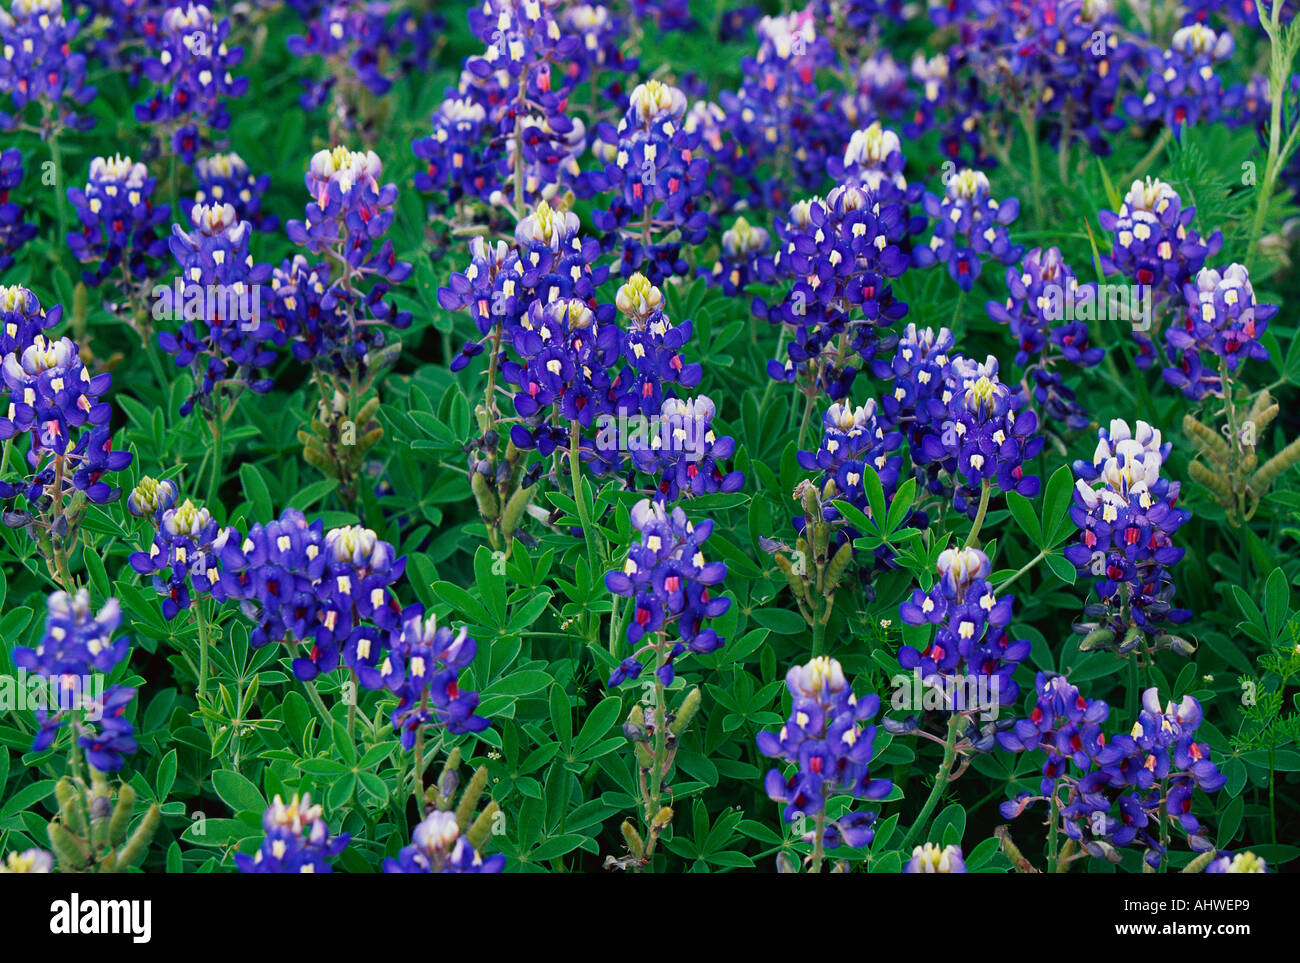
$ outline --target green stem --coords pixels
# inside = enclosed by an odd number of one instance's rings
[[[901,843],[899,849],[905,854],[918,837],[943,794],[948,784],[952,774],[956,746],[964,717],[959,713],[954,712],[950,715],[943,757],[934,785],[929,795]]]
[[[975,545],[987,512],[991,492],[992,482],[988,479],[984,479],[981,486],[981,495],[976,517],[971,530],[964,544],[964,548],[970,548]]]
[[[1279,171],[1282,150],[1282,110],[1289,81],[1290,65],[1288,55],[1294,50],[1283,50],[1283,38],[1280,28],[1281,0],[1274,0],[1266,21],[1262,5],[1257,12],[1261,23],[1270,39],[1270,97],[1271,103],[1269,145],[1263,181],[1260,185],[1245,264],[1248,272],[1252,267],[1272,197],[1273,190]],[[1294,131],[1288,139],[1288,148],[1295,136]]]
[[[813,638],[813,643],[812,654],[814,658],[824,655],[826,648],[825,639],[826,625],[820,614],[814,612],[812,628]]]
[[[1058,820],[1059,804],[1057,794],[1058,787],[1056,781],[1053,780],[1050,798],[1050,818],[1048,840],[1048,846],[1049,850],[1047,872],[1053,874],[1058,872]]]
[[[198,698],[200,703],[206,701],[207,684],[209,673],[209,628],[207,619],[204,612],[205,604],[205,599],[197,599],[195,609],[200,646],[199,659]]]
[[[815,820],[814,841],[811,869],[811,873],[820,873],[824,855],[823,840],[826,822],[826,815],[824,807],[817,815]]]
[[[1027,105],[1021,108],[1020,115],[1022,126],[1025,132],[1029,150],[1031,170],[1031,188],[1034,211],[1038,223],[1043,223],[1043,207],[1042,174],[1038,143],[1036,136],[1036,125],[1031,107]]]
[[[576,419],[570,422],[570,443],[569,456],[574,498],[577,506],[587,548],[588,558],[594,566],[599,557],[596,551],[593,525],[583,492],[579,455],[580,425]]]
[[[224,424],[220,413],[216,413],[209,423],[213,436],[212,463],[209,487],[209,502],[214,505],[218,504],[219,489],[222,478],[222,451]]]
[[[304,683],[304,687],[308,694],[309,699],[317,710],[322,720],[327,728],[332,727],[333,719],[322,699],[314,681],[315,680],[311,680]]]
[[[998,592],[1002,592],[1013,583],[1021,576],[1034,567],[1046,557],[1046,550],[1041,550],[1031,561],[1027,563],[1018,570],[1009,578],[997,586]]]
[[[49,137],[50,153],[54,166],[56,183],[55,197],[57,232],[54,247],[55,255],[60,255],[66,242],[66,199],[63,187],[64,174],[62,164],[61,149],[59,145],[59,131],[57,122]]]
[[[1121,188],[1126,184],[1130,184],[1144,174],[1161,154],[1172,139],[1172,132],[1168,127],[1161,131],[1159,136],[1153,145],[1121,183]]]

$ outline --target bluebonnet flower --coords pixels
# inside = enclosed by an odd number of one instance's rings
[[[1140,122],[1162,122],[1180,136],[1184,126],[1204,120],[1213,124],[1224,112],[1234,110],[1237,91],[1225,90],[1213,67],[1232,56],[1234,48],[1233,37],[1228,33],[1217,34],[1214,30],[1197,23],[1176,30],[1169,50],[1149,49],[1146,60],[1150,71],[1146,79],[1147,92],[1142,98],[1132,93],[1124,98],[1124,111]]]
[[[767,172],[774,183],[763,192],[774,190],[777,184],[811,191],[821,184],[828,157],[840,153],[849,133],[833,90],[819,88],[817,72],[835,66],[838,58],[827,34],[819,32],[812,7],[780,16],[761,17],[754,29],[760,44],[755,56],[741,60],[742,82],[737,92],[724,91],[718,96],[729,137],[734,140],[742,153],[757,160],[768,158]]]
[[[394,628],[387,655],[377,667],[384,685],[400,697],[392,716],[393,730],[399,734],[403,747],[409,750],[426,726],[444,726],[452,734],[478,732],[488,727],[488,720],[474,713],[479,703],[478,692],[460,690],[458,682],[459,671],[470,665],[476,652],[476,644],[464,627],[454,633],[448,626],[439,627],[433,614],[426,618],[423,606],[415,605],[402,612],[399,627]]]
[[[1268,873],[1266,860],[1249,851],[1234,854],[1223,852],[1208,864],[1204,872],[1209,873]]]
[[[281,641],[296,649],[299,643],[309,647],[291,662],[295,676],[304,681],[334,670],[343,659],[362,676],[361,667],[372,667],[382,659],[381,647],[374,645],[375,627],[384,632],[398,630],[402,612],[393,590],[405,572],[405,557],[397,557],[391,545],[378,539],[373,531],[354,526],[324,532],[322,521],[309,522],[301,512],[287,508],[278,519],[264,525],[255,523],[244,538],[232,529],[219,538],[219,580],[213,584],[212,595],[219,602],[234,598],[257,624],[249,638],[254,648]],[[371,683],[377,686],[378,676],[370,676]]]
[[[1245,359],[1268,360],[1269,353],[1260,340],[1278,306],[1257,304],[1247,270],[1241,264],[1232,264],[1222,272],[1204,267],[1197,273],[1195,282],[1184,285],[1184,294],[1187,310],[1182,322],[1172,321],[1165,332],[1172,366],[1163,372],[1164,379],[1190,397],[1198,400],[1208,393],[1223,395],[1222,377],[1207,364],[1210,358],[1222,359],[1228,372],[1235,373]]]
[[[92,610],[87,590],[83,588],[74,595],[59,590],[47,598],[47,616],[42,637],[35,648],[16,647],[12,654],[14,665],[49,680],[58,693],[44,709],[36,709],[38,728],[31,750],[38,753],[53,744],[64,724],[69,724],[90,765],[102,772],[118,771],[124,764],[124,757],[137,751],[133,726],[123,717],[136,692],[133,688],[115,685],[105,690],[96,673],[107,675],[126,659],[130,645],[125,638],[112,640],[123,620],[118,600],[109,597],[97,614]]]
[[[146,517],[157,520],[161,519],[162,514],[174,506],[178,494],[176,486],[169,480],[158,480],[146,475],[141,477],[137,485],[127,498],[126,507],[131,514],[137,517]]]
[[[966,167],[949,178],[943,198],[927,192],[923,202],[924,211],[934,222],[934,233],[928,245],[917,246],[912,255],[918,266],[929,267],[939,262],[946,263],[949,274],[964,291],[970,291],[980,272],[983,257],[991,257],[1007,265],[1019,260],[1024,248],[1010,242],[1007,226],[1017,219],[1019,212],[1019,201],[1013,197],[1000,202],[993,197],[988,179],[982,172]]]
[[[617,291],[614,305],[627,321],[620,348],[625,366],[610,387],[618,395],[617,408],[619,412],[653,415],[661,413],[663,404],[674,388],[694,389],[702,378],[702,365],[697,362],[687,363],[681,351],[693,336],[693,323],[689,318],[675,322],[666,315],[664,293],[639,272],[632,275]]]
[[[1036,247],[1025,256],[1019,267],[1007,267],[1006,277],[1009,296],[1004,303],[988,301],[985,310],[991,318],[1008,325],[1017,342],[1016,364],[1026,369],[1025,376],[1032,384],[1032,394],[1049,421],[1062,422],[1072,429],[1084,428],[1089,422],[1087,414],[1076,399],[1075,392],[1065,384],[1057,365],[1064,361],[1085,368],[1100,364],[1106,349],[1091,344],[1087,320],[1096,314],[1098,289],[1096,284],[1081,284],[1056,247],[1045,250]]]
[[[1119,273],[1140,285],[1156,288],[1156,296],[1182,297],[1184,286],[1222,246],[1222,234],[1217,230],[1203,240],[1191,226],[1196,208],[1184,208],[1177,192],[1168,183],[1148,177],[1145,181],[1134,180],[1118,212],[1101,211],[1099,217],[1102,228],[1113,234],[1114,247],[1102,257],[1102,270],[1107,274]]]
[[[578,174],[577,161],[587,143],[583,122],[565,113],[575,75],[567,67],[582,55],[583,37],[577,29],[562,30],[555,5],[524,0],[488,0],[468,13],[471,30],[486,47],[483,54],[465,59],[458,88],[448,91],[443,100],[458,100],[481,107],[486,120],[473,135],[490,141],[483,155],[484,164],[471,167],[474,183],[465,184],[465,193],[502,208],[516,220],[539,201],[554,199],[562,184],[571,182]],[[436,120],[434,138],[440,136]]]
[[[380,184],[383,166],[376,154],[337,147],[317,152],[311,159],[304,181],[313,199],[306,207],[306,221],[289,220],[286,230],[290,239],[316,255],[330,253],[346,266],[320,296],[321,315],[308,317],[307,329],[297,331],[298,340],[306,340],[320,366],[341,376],[357,370],[365,378],[386,340],[382,325],[403,329],[410,325],[411,313],[397,309],[388,297],[391,286],[407,280],[413,266],[396,258],[391,239],[382,239],[392,224],[397,193],[396,184]],[[317,268],[317,278],[329,279],[329,272]],[[327,328],[326,321],[343,322]]]
[[[1134,430],[1118,418],[1099,431],[1099,440],[1091,462],[1076,461],[1073,468],[1077,478],[1070,516],[1080,531],[1078,542],[1066,547],[1064,555],[1084,575],[1097,578],[1098,603],[1084,608],[1090,621],[1075,627],[1099,645],[1116,645],[1121,653],[1132,651],[1151,633],[1157,643],[1187,656],[1191,650],[1182,640],[1165,632],[1167,625],[1185,622],[1192,613],[1172,606],[1175,589],[1170,569],[1186,551],[1173,545],[1172,536],[1191,514],[1176,507],[1181,483],[1161,477],[1161,467],[1172,446],[1161,441],[1160,431],[1139,420]]]
[[[1154,869],[1166,858],[1158,827],[1167,819],[1186,833],[1191,849],[1203,851],[1212,848],[1192,810],[1192,790],[1215,793],[1227,783],[1211,759],[1208,745],[1196,741],[1195,732],[1202,720],[1202,706],[1190,695],[1161,709],[1155,687],[1144,690],[1140,714],[1130,733],[1107,737],[1100,728],[1110,712],[1105,702],[1086,698],[1063,677],[1038,674],[1035,683],[1036,703],[1029,719],[1018,720],[1011,730],[998,733],[998,745],[1010,752],[1042,750],[1047,754],[1039,794],[1023,793],[1000,806],[1004,818],[1015,818],[1030,806],[1056,797],[1067,836],[1093,857],[1109,857],[1113,847],[1139,846],[1146,850],[1145,861]]]
[[[332,871],[331,861],[345,849],[351,837],[345,833],[332,837],[320,806],[312,804],[310,793],[299,796],[295,794],[287,806],[278,794],[264,813],[262,823],[265,836],[257,851],[251,856],[243,853],[235,853],[236,866],[242,873],[327,873]]]
[[[1193,280],[1208,258],[1218,253],[1223,243],[1222,233],[1217,230],[1204,239],[1191,226],[1196,208],[1183,208],[1180,196],[1170,185],[1157,179],[1148,178],[1144,181],[1134,181],[1118,212],[1103,211],[1098,215],[1101,226],[1113,235],[1113,248],[1102,255],[1101,266],[1104,273],[1122,275],[1149,293],[1153,301],[1153,330],[1160,329],[1157,316],[1176,315],[1185,307],[1185,286]],[[1138,346],[1137,366],[1144,370],[1161,360],[1158,347],[1149,334],[1135,329],[1132,335]],[[1184,355],[1185,367],[1183,377],[1188,385],[1200,381],[1202,372],[1196,367],[1199,357]]]
[[[16,147],[0,151],[0,271],[4,271],[13,265],[15,253],[38,232],[35,222],[25,222],[22,208],[11,199],[12,192],[21,185],[23,177],[22,154]]]
[[[62,306],[56,305],[46,313],[35,294],[21,285],[0,285],[0,355],[23,352],[34,343],[36,335],[58,325],[62,317]]]
[[[191,165],[204,140],[199,124],[213,132],[229,128],[231,118],[225,100],[243,95],[248,89],[248,78],[235,78],[231,72],[243,61],[243,48],[226,45],[232,27],[227,19],[216,20],[209,9],[201,4],[186,3],[168,8],[162,17],[158,34],[154,40],[155,53],[143,63],[143,73],[158,89],[145,102],[135,105],[135,116],[139,122],[162,124],[170,132],[172,151]]]
[[[656,284],[662,283],[665,276],[686,274],[687,264],[680,255],[681,245],[702,243],[707,233],[708,215],[699,202],[706,187],[708,160],[699,155],[700,131],[689,132],[683,124],[688,102],[682,90],[651,80],[637,86],[629,97],[629,106],[617,128],[607,123],[599,125],[594,132],[605,153],[604,169],[580,175],[574,186],[581,198],[614,191],[607,209],[593,212],[595,227],[611,236],[618,235],[621,250],[619,261],[623,278],[641,272]],[[659,236],[673,231],[676,240],[660,240]]]
[[[955,845],[940,846],[927,842],[922,846],[915,847],[911,857],[904,867],[903,873],[966,873],[967,869],[960,847]]]
[[[797,768],[787,778],[780,769],[770,769],[765,780],[765,791],[774,801],[785,804],[781,815],[786,823],[823,814],[829,797],[840,793],[858,799],[881,800],[894,788],[889,779],[873,778],[869,766],[873,757],[876,727],[868,723],[880,710],[880,699],[872,694],[859,699],[853,692],[838,661],[824,656],[791,668],[784,679],[792,700],[791,716],[778,733],[763,731],[757,735],[757,748],[767,757],[781,759]],[[851,811],[838,818],[825,820],[822,843],[828,848],[867,846],[874,837],[875,812]]]
[[[54,862],[53,855],[45,850],[32,848],[21,852],[17,851],[10,852],[0,864],[0,874],[39,873],[49,873],[53,871]]]
[[[84,54],[71,50],[80,30],[80,20],[65,20],[62,0],[13,0],[9,12],[0,12],[0,92],[12,99],[13,114],[0,111],[0,130],[13,130],[21,124],[28,105],[34,103],[42,106],[41,133],[46,139],[64,129],[87,130],[94,126],[94,117],[76,112],[96,97],[96,87],[86,85],[86,60]]]
[[[770,239],[768,232],[762,228],[753,226],[743,217],[738,217],[731,228],[723,233],[719,257],[711,269],[700,268],[699,273],[709,278],[712,283],[721,287],[723,294],[729,297],[744,293],[746,286],[758,280],[760,276],[758,261],[769,253]]]
[[[499,873],[504,869],[505,855],[495,854],[485,859],[461,832],[455,812],[436,810],[427,815],[412,832],[412,843],[401,850],[396,858],[384,859],[383,867],[384,873]]]
[[[416,172],[414,182],[418,191],[443,195],[454,205],[464,197],[486,199],[491,191],[498,188],[493,157],[484,134],[489,114],[483,105],[470,98],[450,97],[443,101],[432,117],[432,132],[429,136],[412,139],[411,146],[413,152],[422,165]],[[431,201],[430,210],[440,206]]]
[[[305,91],[298,100],[303,109],[314,110],[332,97],[331,113],[350,130],[361,126],[360,94],[363,89],[376,98],[386,95],[397,78],[428,69],[435,44],[434,37],[445,28],[445,19],[433,14],[401,9],[394,11],[391,5],[381,2],[316,3],[298,10],[307,32],[287,38],[287,49],[296,58],[320,57],[329,67],[324,80],[304,79]]]
[[[906,161],[898,135],[876,121],[866,127],[855,131],[850,138],[842,159],[832,158],[827,164],[830,175],[841,183],[853,183],[871,193],[878,203],[902,205],[904,210],[921,199],[922,189],[920,184],[909,185],[903,172]],[[918,234],[924,225],[924,219],[919,217],[908,220],[908,234]]]
[[[273,384],[263,373],[275,358],[274,343],[284,341],[273,322],[263,317],[261,284],[271,276],[271,265],[255,263],[250,251],[251,225],[238,217],[231,204],[194,205],[189,220],[196,226],[188,231],[174,223],[168,246],[181,272],[172,287],[155,287],[155,320],[169,317],[182,321],[176,331],[159,331],[158,342],[165,352],[173,356],[178,367],[189,367],[196,385],[180,409],[186,415],[198,404],[207,418],[224,409],[226,400],[245,388],[264,394]]]
[[[653,430],[626,439],[633,466],[640,472],[658,476],[655,499],[670,503],[685,495],[698,495],[738,491],[743,487],[744,475],[740,471],[724,472],[720,463],[731,457],[736,443],[730,436],[716,437],[712,427],[717,408],[709,397],[702,395],[689,399],[665,398]],[[605,449],[598,438],[597,449],[603,453]]]
[[[833,189],[824,200],[815,198],[793,205],[786,220],[776,223],[781,242],[764,281],[793,280],[781,302],[770,306],[755,298],[752,308],[758,316],[794,328],[787,361],[769,360],[768,374],[776,380],[795,381],[801,374],[809,381],[809,390],[819,390],[834,399],[849,394],[858,369],[852,361],[869,364],[890,341],[880,331],[906,315],[908,305],[895,297],[889,281],[903,274],[909,259],[899,246],[906,229],[900,205],[875,203],[872,193],[848,183]]]
[[[566,67],[567,82],[570,86],[589,81],[595,88],[606,72],[621,74],[634,73],[639,67],[639,59],[625,55],[621,45],[625,27],[623,18],[612,12],[610,6],[602,3],[576,3],[560,9],[560,27],[563,32],[575,34],[581,39]],[[604,89],[605,96],[615,100],[619,81],[615,78]]]
[[[447,287],[438,290],[438,304],[447,311],[467,310],[478,328],[479,338],[466,343],[451,364],[452,371],[461,370],[483,350],[487,341],[511,340],[515,331],[524,327],[525,314],[535,301],[549,302],[559,297],[585,300],[596,313],[597,323],[612,319],[613,307],[595,304],[595,290],[608,276],[608,267],[595,263],[601,252],[597,240],[581,237],[579,217],[571,211],[557,210],[544,200],[516,225],[513,244],[476,237],[470,243],[472,261],[465,271],[451,274]]]
[[[0,418],[0,439],[10,439],[25,433],[31,438],[25,461],[33,473],[22,486],[0,481],[0,499],[23,492],[32,503],[44,492],[61,505],[65,496],[83,492],[84,499],[100,505],[114,500],[121,492],[102,479],[105,474],[125,468],[133,458],[130,453],[111,450],[110,406],[101,399],[111,385],[111,374],[91,375],[80,358],[76,345],[69,339],[48,340],[43,334],[33,333],[30,345],[15,344],[0,366],[0,374],[10,394],[7,415]]]
[[[642,499],[631,509],[631,525],[642,536],[639,544],[630,545],[623,570],[607,572],[604,583],[612,594],[634,599],[633,613],[625,634],[635,650],[609,677],[610,688],[642,675],[645,652],[655,653],[655,671],[660,684],[671,685],[675,674],[674,660],[688,649],[702,655],[720,648],[725,641],[714,629],[705,627],[705,621],[722,615],[730,608],[730,598],[711,595],[711,588],[720,585],[728,572],[725,562],[707,562],[701,547],[713,531],[713,522],[707,519],[694,526],[680,508],[667,509],[659,503]],[[670,631],[675,630],[677,639],[669,642]]]
[[[221,529],[206,508],[198,506],[188,499],[173,508],[177,495],[175,487],[168,481],[158,482],[146,475],[128,497],[128,507],[133,514],[148,515],[156,530],[148,551],[132,553],[128,562],[139,575],[151,577],[156,594],[164,597],[162,611],[165,619],[171,622],[180,612],[190,608],[193,593],[211,595],[220,584],[221,554],[230,531]]]
[[[121,272],[121,282],[129,294],[134,284],[158,276],[160,260],[168,247],[159,230],[170,218],[170,205],[155,205],[152,198],[157,179],[150,175],[145,165],[118,154],[110,158],[97,156],[90,164],[88,182],[85,189],[69,188],[66,194],[81,223],[80,230],[67,233],[67,242],[78,262],[95,265],[81,273],[87,285],[97,286]]]
[[[930,58],[918,50],[909,66],[913,83],[920,88],[910,121],[901,128],[905,137],[915,139],[932,130],[940,131],[939,150],[948,161],[957,166],[969,165],[981,169],[989,169],[997,163],[988,152],[981,131],[992,123],[993,104],[985,97],[977,78],[964,68],[987,57],[992,43],[978,40],[969,44],[956,44]],[[992,4],[986,4],[985,18],[996,10]],[[931,13],[942,8],[931,6]]]
[[[880,417],[876,401],[869,398],[866,404],[855,408],[846,401],[831,405],[823,415],[823,435],[816,451],[799,451],[796,457],[801,468],[821,472],[814,484],[818,493],[822,521],[838,522],[843,517],[831,500],[844,500],[866,513],[871,513],[862,478],[868,470],[878,476],[887,499],[891,499],[898,483],[902,460],[898,452],[903,440],[901,433],[889,429]],[[848,525],[836,530],[835,541],[837,547],[861,534]],[[794,526],[803,535],[810,524],[819,520],[804,516],[795,517]]]
[[[198,158],[195,164],[195,174],[199,184],[194,196],[195,204],[200,206],[208,203],[229,204],[235,209],[237,218],[249,222],[257,231],[272,232],[278,229],[279,218],[262,210],[262,197],[270,185],[270,176],[266,174],[259,176],[252,174],[248,166],[238,154],[230,152]]]
[[[1001,707],[1013,705],[1020,689],[1012,677],[1018,665],[1029,655],[1030,642],[1010,639],[1006,632],[1013,613],[1014,595],[997,595],[988,580],[991,566],[985,553],[975,548],[949,549],[941,553],[936,566],[940,577],[928,593],[917,588],[899,608],[900,617],[907,625],[936,627],[934,636],[922,650],[905,644],[897,654],[900,667],[919,672],[922,685],[942,691],[946,707],[955,712],[995,714]]]
[[[873,53],[860,61],[852,77],[852,90],[841,98],[840,105],[847,122],[854,131],[864,129],[877,122],[905,118],[913,106],[915,96],[908,88],[908,75],[888,50]]]
[[[662,33],[689,30],[694,24],[689,9],[689,0],[629,0],[633,19],[642,22],[653,22]]]
[[[1023,395],[1011,391],[998,377],[998,361],[991,355],[982,363],[956,355],[948,361],[940,394],[928,398],[928,424],[913,449],[914,463],[931,476],[931,490],[937,494],[947,489],[937,476],[940,471],[946,474],[954,490],[953,506],[974,518],[983,488],[995,486],[1004,493],[1014,491],[1028,498],[1035,497],[1041,484],[1037,476],[1025,474],[1025,463],[1037,456],[1045,441],[1038,431],[1038,419]],[[906,386],[896,382],[895,395]]]
[[[611,393],[610,368],[618,357],[620,333],[615,324],[598,322],[598,317],[586,301],[576,298],[559,298],[548,303],[533,301],[511,341],[521,361],[506,360],[500,368],[504,381],[517,387],[514,397],[514,408],[523,421],[511,427],[511,441],[522,450],[537,448],[544,456],[568,443],[569,434],[591,426],[599,414],[608,410]]]
[[[962,66],[968,66],[984,98],[1000,107],[1008,103],[1032,112],[1033,119],[1045,121],[1048,141],[1064,153],[1076,138],[1084,142],[1090,151],[1105,157],[1111,149],[1105,135],[1123,130],[1126,121],[1116,110],[1122,82],[1139,52],[1134,44],[1123,41],[1124,28],[1110,8],[1109,0],[1040,0],[1034,3],[997,5],[988,11],[980,11],[978,22],[964,26],[963,45],[954,49]],[[1014,119],[1013,109],[1001,108],[998,124],[1009,123]]]

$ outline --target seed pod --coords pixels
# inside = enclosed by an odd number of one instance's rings
[[[828,523],[818,520],[812,525],[813,543],[813,558],[819,564],[825,563],[827,557],[831,527]]]
[[[1143,637],[1142,629],[1138,625],[1134,624],[1129,627],[1124,636],[1117,650],[1120,654],[1126,654],[1136,649]]]
[[[694,687],[687,694],[669,728],[673,735],[678,738],[685,732],[701,704],[701,692],[698,687]]]
[[[56,785],[56,798],[59,804],[59,816],[63,823],[75,834],[79,836],[85,836],[87,829],[81,794],[71,777],[63,776]]]
[[[827,567],[824,582],[824,593],[827,598],[832,597],[852,556],[852,544],[847,540],[837,551]]]
[[[1069,860],[1078,848],[1075,839],[1068,839],[1062,848],[1057,862],[1056,873],[1060,874],[1068,872],[1069,868]]]
[[[497,518],[499,511],[499,505],[495,494],[484,476],[476,472],[471,477],[471,488],[477,503],[480,514],[485,521],[491,521]]]
[[[1221,436],[1200,422],[1190,414],[1185,414],[1183,421],[1183,428],[1185,433],[1208,458],[1222,465],[1226,463],[1230,453],[1227,443]]]
[[[1195,644],[1179,636],[1162,633],[1155,638],[1156,644],[1162,647],[1166,647],[1176,654],[1186,658],[1192,657],[1195,653],[1197,648]]]
[[[121,845],[125,838],[130,819],[134,809],[136,798],[135,790],[128,784],[123,783],[118,791],[118,799],[109,823],[109,840],[111,845],[115,847]]]
[[[1002,849],[1016,872],[1033,873],[1037,871],[1017,847],[1010,834],[1008,829],[1005,825],[996,827],[993,834],[1000,840]]]
[[[304,441],[303,457],[305,461],[324,472],[328,476],[333,477],[336,467],[329,457],[319,445],[318,440],[314,446],[309,435],[304,439],[304,434],[300,432],[298,437]]]
[[[651,833],[657,835],[670,824],[675,813],[671,807],[665,806],[660,808],[653,818],[651,825]]]
[[[355,419],[358,424],[364,424],[369,422],[374,418],[378,411],[380,406],[380,401],[378,397],[372,397],[362,406]]]
[[[1290,443],[1280,452],[1275,455],[1256,471],[1250,482],[1251,487],[1261,495],[1269,489],[1276,478],[1300,460],[1300,437]]]
[[[476,850],[481,851],[492,834],[500,808],[495,801],[490,801],[483,811],[473,823],[466,833],[466,838]]]
[[[1231,492],[1223,476],[1214,472],[1198,461],[1193,460],[1188,467],[1188,473],[1192,479],[1196,481],[1216,496],[1221,503],[1230,504],[1232,500]]]
[[[142,820],[128,840],[118,852],[116,857],[119,868],[126,869],[134,865],[142,855],[145,848],[152,839],[160,823],[161,815],[159,806],[155,803],[150,806]]]
[[[465,790],[456,811],[457,820],[463,833],[471,824],[474,812],[485,788],[488,780],[488,771],[486,766],[480,766],[475,772]]]
[[[402,347],[400,339],[367,354],[367,361],[372,372],[395,364],[400,358]]]
[[[1217,854],[1215,849],[1210,849],[1196,857],[1182,869],[1181,873],[1200,873],[1212,862]]]
[[[644,843],[634,824],[629,820],[625,820],[621,825],[621,831],[630,853],[639,860],[644,857]]]
[[[1114,643],[1114,631],[1102,628],[1098,628],[1089,633],[1081,640],[1079,645],[1080,651],[1086,652],[1106,648]]]
[[[502,516],[501,527],[503,534],[508,535],[513,533],[527,506],[531,501],[536,488],[530,487],[528,488],[517,488],[509,498]]]
[[[90,862],[90,850],[85,841],[71,834],[58,821],[50,821],[47,830],[49,840],[62,872],[75,873],[84,871]]]
[[[821,515],[820,503],[815,488],[810,485],[803,489],[801,500],[803,509],[810,519],[820,519]]]

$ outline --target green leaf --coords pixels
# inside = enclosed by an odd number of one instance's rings
[[[1052,475],[1047,484],[1043,500],[1042,533],[1041,547],[1050,548],[1054,546],[1064,537],[1068,535],[1074,530],[1068,515],[1074,489],[1073,474],[1070,468],[1062,466]]]
[[[535,693],[547,687],[553,680],[551,675],[541,670],[521,670],[509,674],[487,686],[482,692],[482,696],[511,696],[517,698]]]
[[[165,801],[174,783],[177,771],[177,751],[173,748],[163,759],[159,766],[155,781],[155,788],[156,798],[160,801]]]
[[[807,623],[798,613],[776,608],[757,609],[752,613],[751,617],[762,626],[779,635],[792,635],[800,632],[807,628]]]
[[[1024,531],[1030,542],[1036,545],[1042,545],[1042,534],[1037,517],[1032,504],[1028,499],[1016,492],[1008,492],[1007,497],[1007,505],[1018,526]]]
[[[1077,570],[1075,566],[1060,554],[1053,553],[1045,556],[1044,561],[1046,565],[1057,578],[1070,585],[1075,584],[1077,577]]]
[[[616,723],[621,713],[622,701],[616,695],[604,699],[589,713],[580,730],[573,746],[574,754],[581,757],[585,751],[605,736]]]
[[[254,784],[240,773],[227,770],[217,770],[212,775],[212,785],[218,796],[236,813],[247,811],[260,814],[267,808],[267,804],[261,793]]]
[[[242,487],[244,492],[251,504],[256,519],[270,520],[273,515],[273,506],[269,489],[258,468],[251,463],[245,462],[240,467],[239,473]]]

